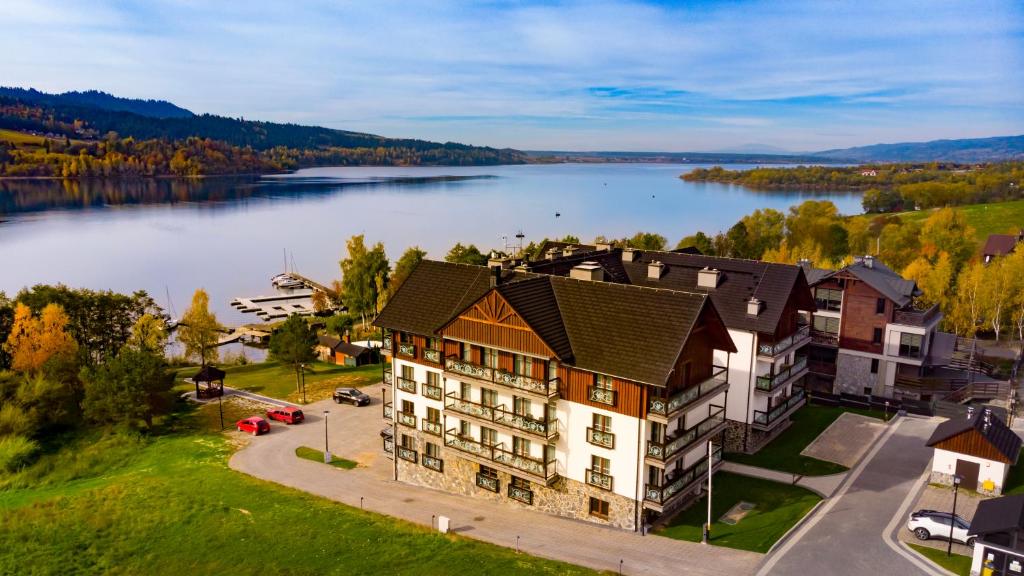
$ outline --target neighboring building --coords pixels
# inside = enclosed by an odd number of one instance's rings
[[[727,401],[728,369],[715,363],[736,349],[711,298],[702,293],[657,289],[530,273],[525,271],[425,261],[419,263],[374,322],[385,330],[384,348],[391,351],[392,364],[384,379],[392,384],[392,400],[385,403],[385,418],[394,423],[392,437],[384,439],[385,449],[394,453],[396,480],[632,530],[683,507],[698,495],[707,476],[719,467]]]
[[[864,177],[876,177],[877,175],[877,171],[873,169],[868,169],[870,170],[864,170],[860,172],[860,175]]]
[[[317,344],[315,348],[318,357],[323,361],[336,364],[352,366],[360,366],[377,362],[379,355],[379,351],[373,348],[352,343],[350,339],[350,335],[347,333],[340,339],[327,335],[319,335]]]
[[[737,352],[716,352],[716,365],[729,367],[729,387],[727,451],[756,452],[788,426],[791,414],[805,404],[803,382],[807,372],[807,348],[811,338],[805,316],[814,310],[815,304],[802,268],[798,266],[699,255],[688,250],[671,252],[610,249],[526,264],[531,271],[596,279],[610,282],[708,294],[726,324]]]
[[[1024,574],[1024,495],[1015,495],[980,501],[970,526],[968,533],[977,537],[973,552],[973,557],[970,575],[975,576],[1011,576]]]
[[[969,409],[966,417],[953,418],[939,424],[926,445],[935,449],[930,482],[951,485],[955,474],[961,476],[961,487],[988,495],[1000,495],[1010,468],[1017,463],[1022,443],[1021,439],[987,408],[976,411]]]
[[[1014,251],[1018,243],[1024,241],[1024,230],[1015,235],[999,234],[993,234],[989,235],[983,248],[982,253],[984,263],[989,263],[995,258],[1006,255]]]
[[[323,334],[317,336],[317,343],[314,348],[314,350],[319,360],[330,363],[334,363],[334,351],[337,345],[341,343],[341,339],[329,335]]]

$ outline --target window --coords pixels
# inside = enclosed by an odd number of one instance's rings
[[[402,400],[402,412],[409,414],[415,414],[415,406],[413,402],[408,400]]]
[[[818,310],[840,311],[841,307],[842,294],[841,290],[822,288],[815,288],[815,299]]]
[[[545,462],[551,462],[555,461],[556,447],[554,444],[546,444],[544,451],[544,458]]]
[[[401,447],[409,449],[415,449],[415,440],[412,436],[405,434],[401,434]]]
[[[863,392],[865,396],[871,396],[873,392],[873,391],[872,387],[868,386],[863,387]]]
[[[472,395],[471,393],[472,391],[471,385],[463,381],[460,385],[460,397],[462,400],[471,401]]]
[[[440,385],[440,376],[437,372],[427,371],[427,383],[432,386],[439,387]]]
[[[820,332],[824,332],[829,334],[836,335],[839,333],[839,329],[840,319],[830,317],[815,315],[813,319],[813,330]]]
[[[427,421],[434,423],[441,423],[441,413],[439,409],[431,407],[427,407]]]
[[[879,360],[877,359],[871,359],[871,361],[870,372],[873,374],[877,374],[879,370]]]
[[[498,395],[496,391],[491,389],[482,388],[480,392],[481,396],[481,400],[480,402],[483,406],[492,407],[496,406],[498,402]]]
[[[921,356],[922,336],[918,334],[906,333],[901,333],[900,337],[899,356],[916,358]]]
[[[653,486],[660,486],[662,483],[662,470],[655,466],[647,465],[647,483]]]
[[[533,369],[533,358],[515,353],[514,358],[514,374],[531,377]]]
[[[660,443],[662,438],[663,433],[664,425],[660,423],[652,421],[650,425],[650,432],[649,439],[650,441]]]
[[[436,338],[427,338],[427,348],[436,350],[440,350],[440,339]]]
[[[409,333],[405,332],[399,332],[399,343],[405,343],[409,344],[413,343],[413,335]]]
[[[527,480],[513,476],[511,480],[511,485],[516,488],[524,490],[530,490],[530,482]]]
[[[592,459],[591,470],[606,475],[610,474],[610,461],[608,458],[592,455],[591,461]]]
[[[875,327],[873,330],[872,343],[877,344],[881,344],[883,336],[883,329],[879,327]]]
[[[595,388],[606,390],[613,390],[612,378],[610,376],[599,374],[595,374]]]
[[[464,343],[460,346],[462,347],[461,352],[462,360],[465,362],[473,362],[472,349],[472,345]]]
[[[481,443],[486,446],[493,446],[497,444],[497,434],[496,430],[481,426],[480,430],[481,436]]]
[[[513,439],[513,453],[520,456],[529,457],[531,444],[530,440],[514,436]]]
[[[593,422],[592,426],[595,430],[603,432],[611,432],[611,416],[601,415],[603,414],[593,413]],[[651,424],[657,424],[656,422]]]
[[[609,505],[607,501],[592,497],[589,500],[589,511],[590,515],[605,519],[607,519],[609,514]]]
[[[407,365],[402,365],[401,370],[402,368],[402,378],[406,379],[411,381],[415,379],[414,372],[414,367]]]
[[[548,380],[555,380],[558,376],[558,366],[557,362],[553,361],[548,361]]]
[[[425,445],[425,454],[429,457],[436,458],[440,458],[440,446],[434,443],[428,442]]]
[[[878,298],[876,302],[876,314],[884,314],[886,309],[886,300],[883,298]]]
[[[515,414],[523,416],[529,416],[532,414],[531,409],[531,403],[530,399],[521,397],[514,397],[513,404]]]
[[[459,436],[463,437],[467,437],[467,438],[472,436],[471,431],[471,424],[467,421],[460,421],[459,430]]]
[[[487,367],[496,368],[498,367],[498,353],[496,350],[489,348],[482,348],[482,364]]]
[[[479,474],[484,477],[496,479],[498,478],[498,473],[496,469],[491,468],[484,465],[479,465]]]

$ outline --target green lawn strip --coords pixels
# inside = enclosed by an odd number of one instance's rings
[[[838,464],[804,456],[799,454],[844,412],[851,412],[881,419],[884,415],[880,412],[849,408],[824,406],[808,404],[796,412],[791,416],[792,422],[788,429],[755,454],[725,453],[725,459],[734,462],[808,476],[815,476],[833,474],[844,472],[847,468]]]
[[[1024,493],[1024,449],[1022,449],[1018,459],[1018,463],[1010,468],[1007,478],[1004,484],[1002,493],[1004,496]]]
[[[968,224],[975,229],[975,239],[982,245],[990,234],[1002,234],[1009,233],[1009,229],[1016,226],[1024,225],[1024,200],[1013,200],[1015,201],[953,206],[957,210],[962,211]],[[905,221],[921,223],[937,209],[904,212],[895,214]],[[878,214],[868,214],[860,216],[854,218],[875,218]]]
[[[324,463],[324,455],[323,451],[304,446],[296,448],[295,453],[297,457],[321,463]],[[338,457],[332,455],[332,460],[329,465],[348,470],[358,467],[357,462]]]
[[[907,543],[908,545],[917,552],[943,568],[959,576],[967,576],[970,572],[972,561],[971,557],[958,554],[946,555],[946,551],[920,545]]]
[[[810,511],[821,498],[813,492],[800,487],[720,471],[713,478],[713,490],[711,544],[764,553],[793,526]],[[702,539],[701,529],[706,520],[707,500],[705,496],[692,506],[678,515],[665,527],[657,531],[660,535],[678,539],[698,542]],[[719,520],[730,508],[742,501],[753,503],[755,507],[735,525],[722,524]]]
[[[518,574],[595,574],[584,568],[530,556],[457,535],[441,535],[408,522],[356,509],[229,470],[230,436],[198,429],[206,419],[196,418],[179,421],[153,435],[132,441],[102,440],[102,451],[92,447],[98,439],[86,433],[42,458],[0,489],[0,550],[13,550],[18,554],[0,554],[0,574],[30,571],[42,574],[218,574],[241,573],[280,574],[384,574],[437,575],[457,573]],[[84,461],[74,467],[92,476],[67,479],[62,465],[76,456],[97,459],[91,467]],[[200,412],[216,408],[207,404]]]
[[[297,403],[302,401],[302,393],[297,390],[295,372],[291,366],[282,364],[274,360],[244,365],[220,367],[226,372],[225,386],[246,390],[256,393]],[[352,367],[316,361],[306,365],[305,380],[307,401],[311,402],[329,398],[336,387],[361,387],[381,382],[381,364]],[[182,390],[188,389],[188,385],[180,383],[181,379],[195,375],[196,367],[178,369],[177,375]]]

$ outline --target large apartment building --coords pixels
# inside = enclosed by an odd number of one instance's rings
[[[729,396],[726,411],[728,431],[725,442],[726,451],[756,452],[788,426],[791,415],[805,403],[803,381],[807,373],[807,349],[810,342],[809,315],[816,307],[803,270],[800,266],[706,256],[687,250],[673,252],[620,249],[605,246],[558,246],[544,252],[546,259],[525,264],[531,271],[560,275],[593,274],[608,282],[707,294],[726,325],[737,350],[731,352],[717,351],[715,364],[728,367]]]
[[[736,351],[725,322],[707,292],[662,289],[603,282],[597,267],[582,267],[569,277],[539,274],[497,263],[493,268],[425,261],[418,265],[374,322],[385,331],[385,347],[391,350],[391,365],[385,376],[392,392],[385,404],[385,417],[393,426],[392,436],[384,439],[385,449],[393,454],[396,480],[633,530],[656,517],[675,512],[698,495],[707,476],[719,467],[726,417],[729,359]]]

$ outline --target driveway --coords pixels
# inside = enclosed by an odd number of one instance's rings
[[[362,408],[335,405],[329,400],[304,406],[307,422],[291,428],[274,423],[271,434],[255,438],[232,457],[229,464],[235,470],[347,504],[431,527],[435,514],[450,517],[452,529],[459,534],[508,547],[516,547],[517,537],[520,549],[531,554],[616,573],[622,560],[622,573],[659,575],[684,573],[696,575],[729,574],[752,574],[764,556],[760,554],[675,540],[652,535],[646,536],[488,502],[394,482],[392,461],[384,456],[379,432],[384,425],[381,408],[381,388],[372,386],[362,389],[373,397],[372,405]],[[331,454],[359,462],[360,468],[344,470],[297,458],[294,454],[295,447],[304,445],[320,449],[324,446],[324,409],[330,410],[327,423]]]
[[[891,537],[894,530],[902,530],[906,509],[915,499],[922,486],[921,478],[931,459],[932,451],[924,444],[940,420],[905,417],[898,420],[864,461],[851,472],[848,480],[834,497],[828,501],[788,540],[766,559],[758,574],[787,575],[829,574],[848,575],[913,574],[937,574],[928,565],[895,543]]]

